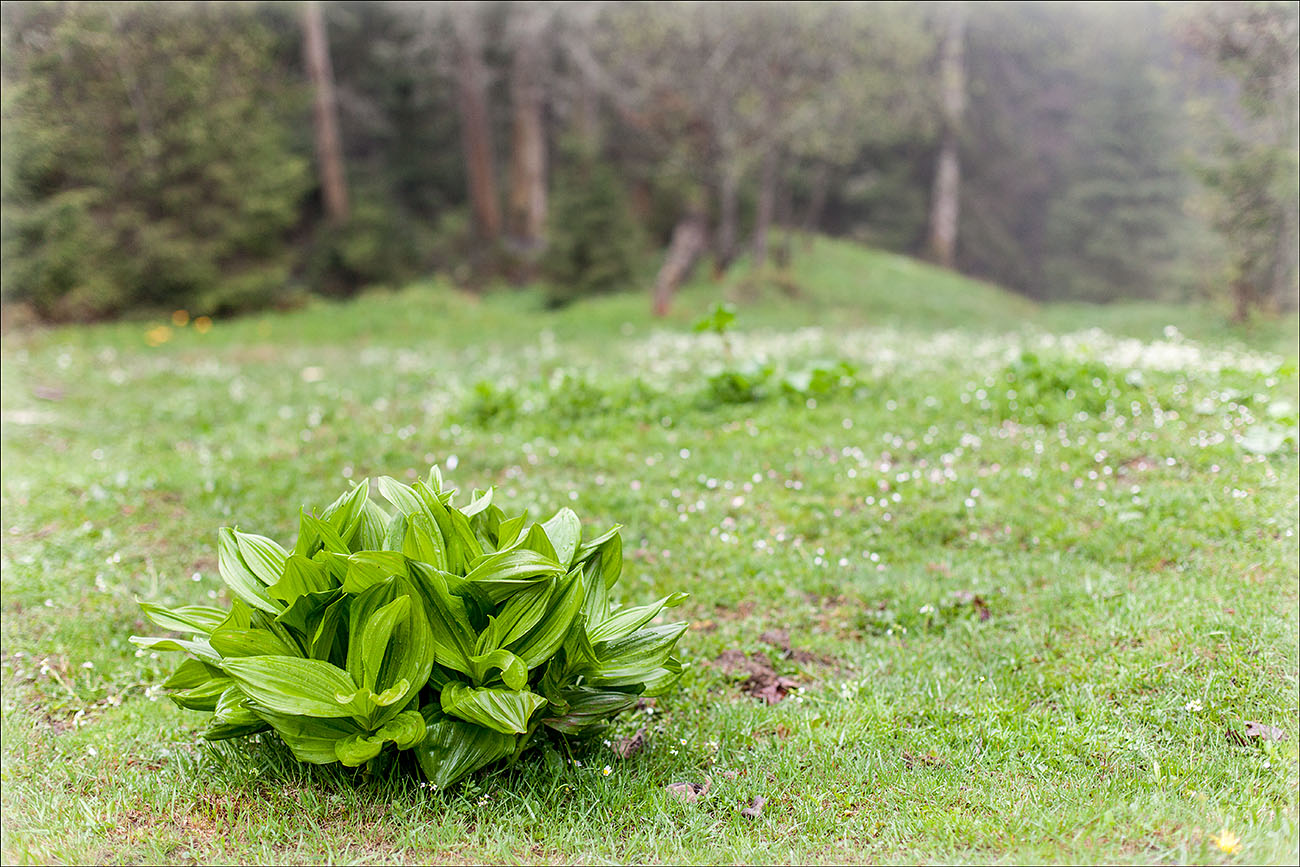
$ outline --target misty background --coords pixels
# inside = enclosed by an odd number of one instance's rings
[[[6,313],[27,320],[90,320],[176,309],[213,316],[297,303],[313,294],[337,297],[437,274],[470,289],[541,283],[552,307],[605,291],[640,291],[660,314],[695,268],[799,293],[785,269],[811,233],[825,233],[924,258],[1044,301],[1210,301],[1237,319],[1294,310],[1297,302],[1297,3],[1212,3],[211,3],[8,3],[3,5],[3,291]]]

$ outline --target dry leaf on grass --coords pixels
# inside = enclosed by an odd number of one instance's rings
[[[684,782],[673,783],[666,786],[665,790],[686,803],[695,803],[709,792],[712,782],[706,777],[704,784]]]
[[[1246,721],[1244,733],[1238,731],[1234,729],[1227,732],[1227,737],[1236,744],[1246,746],[1258,741],[1278,741],[1285,740],[1287,736],[1285,731],[1277,727],[1253,721]]]
[[[748,805],[740,810],[741,815],[752,819],[756,819],[760,817],[766,802],[766,798],[762,796],[756,796],[751,799]]]
[[[619,739],[610,747],[620,759],[629,759],[643,748],[646,734],[645,728],[641,728],[631,736]]]

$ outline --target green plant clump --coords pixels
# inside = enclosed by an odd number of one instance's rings
[[[382,477],[377,488],[396,510],[392,516],[370,499],[366,480],[315,516],[301,510],[299,535],[292,552],[264,537],[226,528],[220,531],[219,571],[235,597],[230,611],[200,605],[169,609],[141,602],[154,624],[190,638],[132,637],[133,643],[151,650],[182,651],[190,655],[165,684],[178,706],[212,714],[202,737],[219,741],[273,729],[300,761],[356,767],[408,750],[427,779],[441,788],[497,760],[519,758],[542,725],[563,735],[587,735],[644,696],[660,695],[675,686],[683,667],[671,653],[688,624],[647,625],[686,594],[673,594],[647,606],[619,607],[609,597],[622,569],[622,550],[618,527],[583,543],[577,514],[565,507],[544,523],[529,523],[524,515],[507,517],[486,490],[459,509],[436,467],[413,487]]]

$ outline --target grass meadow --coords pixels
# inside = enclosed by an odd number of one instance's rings
[[[4,338],[0,398],[3,415],[3,859],[5,863],[675,863],[1112,862],[1294,863],[1298,844],[1298,524],[1296,319],[1230,329],[1216,310],[1159,306],[1046,308],[906,259],[821,239],[795,256],[796,298],[773,288],[739,292],[735,327],[721,335],[690,328],[729,287],[703,279],[684,291],[670,320],[650,321],[645,293],[604,297],[547,313],[539,290],[464,296],[436,282],[197,328],[181,318],[11,333]],[[158,686],[180,659],[138,650],[127,637],[152,633],[136,602],[221,604],[216,530],[228,524],[291,542],[300,505],[322,506],[362,477],[423,475],[434,462],[461,491],[495,485],[498,502],[541,518],[572,505],[590,533],[624,524],[626,603],[687,590],[681,689],[620,718],[604,740],[543,746],[509,769],[488,769],[449,791],[432,791],[411,777],[296,765],[271,738],[209,746],[196,739],[201,715],[173,707]],[[621,759],[610,745],[644,729],[644,749]],[[694,801],[675,796],[673,783],[699,784]]]

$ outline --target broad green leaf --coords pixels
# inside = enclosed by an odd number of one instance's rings
[[[475,492],[475,497],[464,509],[460,510],[468,519],[485,510],[491,505],[493,494],[493,489],[489,488],[483,492]]]
[[[236,681],[251,700],[275,713],[326,718],[364,716],[368,711],[368,701],[361,700],[359,687],[346,672],[324,661],[286,656],[264,656],[223,660],[222,669]]]
[[[556,579],[548,579],[529,586],[511,596],[481,635],[477,647],[480,653],[509,645],[526,635],[547,613],[556,584]]]
[[[335,755],[342,764],[349,767],[357,767],[376,757],[382,751],[383,739],[359,734],[353,734],[337,741],[335,745]]]
[[[414,754],[423,774],[436,788],[445,789],[463,777],[514,752],[517,741],[517,737],[446,716],[431,705],[421,709],[421,714],[426,721],[424,738],[414,749]]]
[[[527,519],[527,515],[520,515],[515,517],[501,520],[498,526],[497,533],[496,547],[499,552],[510,548],[518,543]]]
[[[487,683],[489,671],[499,670],[502,682],[512,690],[522,690],[527,684],[528,669],[519,657],[507,650],[497,649],[486,653],[472,657],[470,661],[472,668],[471,675],[476,683],[481,685]]]
[[[401,551],[407,528],[407,517],[398,510],[388,521],[383,542],[379,549],[387,551]]]
[[[623,638],[640,628],[657,616],[664,608],[678,605],[690,596],[685,593],[675,593],[649,605],[621,609],[613,613],[604,621],[594,626],[588,626],[588,635],[591,642],[595,643]]]
[[[567,507],[561,509],[550,519],[541,526],[550,540],[557,555],[557,561],[567,569],[572,562],[577,551],[581,535],[581,524],[576,514]]]
[[[373,724],[380,724],[401,710],[400,706],[427,682],[436,657],[436,646],[429,624],[425,604],[417,588],[407,579],[395,576],[353,598],[349,621],[348,635],[347,670],[380,710],[374,715]]]
[[[377,481],[381,494],[402,513],[408,517],[422,511],[424,507],[421,499],[412,488],[390,477],[384,476]]]
[[[300,523],[299,542],[295,549],[295,553],[306,556],[305,552],[310,551],[313,558],[320,549],[345,557],[351,553],[350,548],[334,526],[328,522],[300,510]],[[302,543],[306,539],[306,544]]]
[[[446,569],[447,557],[441,532],[432,518],[425,512],[421,511],[413,514],[405,519],[404,531],[399,550],[411,559],[426,563],[440,569]]]
[[[268,729],[270,726],[247,707],[247,698],[238,687],[231,684],[221,695],[218,700],[209,725],[201,734],[204,739],[212,741],[241,737]]]
[[[411,607],[411,597],[403,595],[374,610],[367,610],[366,600],[359,598],[353,602],[351,623],[348,671],[361,687],[368,690],[384,689],[387,685],[380,686],[377,681],[393,632],[401,620],[409,616]]]
[[[326,591],[306,594],[299,597],[283,612],[275,617],[279,623],[296,634],[302,641],[303,646],[309,648],[316,631],[327,608],[342,596],[341,587]]]
[[[304,656],[303,650],[305,644],[300,644],[292,631],[278,620],[279,615],[271,615],[265,612],[254,610],[249,613],[250,628],[266,630],[275,635],[282,643],[293,650],[291,655]],[[219,631],[228,627],[223,626]]]
[[[448,575],[433,569],[416,567],[412,569],[412,578],[424,601],[424,610],[427,616],[435,661],[439,664],[468,675],[473,671],[469,658],[475,655],[475,637],[463,601],[448,590]]]
[[[282,574],[285,561],[288,555],[276,542],[264,536],[243,533],[236,530],[232,532],[236,540],[240,556],[251,572],[265,585],[269,586],[278,582]]]
[[[341,496],[321,513],[321,518],[335,529],[342,540],[351,550],[363,518],[364,507],[368,499],[369,487],[368,480],[362,480],[349,491]]]
[[[584,597],[582,607],[582,612],[589,630],[595,625],[603,622],[608,619],[610,607],[609,588],[600,571],[601,565],[599,560],[589,561],[583,568]]]
[[[225,676],[219,669],[210,664],[206,664],[196,659],[185,659],[171,676],[162,684],[164,688],[172,690],[180,690],[193,688],[209,682],[215,677],[224,678]]]
[[[358,594],[372,586],[383,582],[393,576],[409,576],[407,558],[399,552],[381,551],[356,552],[348,557],[348,567],[343,583],[343,588],[346,593]]]
[[[550,538],[541,524],[534,523],[529,528],[518,548],[534,551],[541,555],[546,559],[560,563],[559,557]]]
[[[493,603],[498,604],[518,591],[547,578],[563,574],[565,570],[552,560],[531,550],[517,549],[484,556],[478,559],[465,580],[475,583],[486,592]]]
[[[426,726],[424,718],[418,711],[408,710],[400,713],[382,727],[375,733],[375,737],[388,741],[394,742],[398,749],[404,750],[416,746],[424,739]]]
[[[221,696],[233,683],[229,678],[222,676],[196,686],[173,693],[168,696],[175,704],[186,709],[200,711],[214,711]]]
[[[226,628],[215,631],[209,639],[211,646],[225,658],[259,656],[298,656],[299,648],[287,644],[272,632],[262,629],[234,629]]]
[[[599,536],[580,545],[575,556],[575,561],[586,564],[594,562],[598,564],[597,572],[604,577],[607,588],[612,586],[617,580],[621,571],[622,563],[621,525],[617,525]]]
[[[548,608],[544,615],[526,635],[514,642],[508,642],[507,646],[523,660],[526,667],[531,670],[551,658],[560,649],[581,611],[584,589],[578,569],[562,578],[550,596]]]
[[[290,606],[303,595],[330,590],[337,586],[333,581],[330,572],[322,564],[298,554],[292,554],[285,561],[280,579],[266,590],[269,596]]]
[[[444,712],[468,721],[505,734],[520,734],[527,731],[529,718],[547,702],[543,697],[530,692],[495,688],[473,687],[453,680],[445,685],[440,696],[441,707]]]
[[[366,731],[350,719],[327,719],[279,714],[254,706],[255,712],[269,723],[290,749],[298,760],[316,764],[330,764],[338,760],[335,748],[337,741],[352,735],[366,735]]]
[[[681,662],[674,657],[669,657],[662,666],[647,673],[641,683],[643,690],[642,694],[648,697],[663,695],[675,687],[681,676],[683,668]]]
[[[427,511],[431,514],[442,534],[447,554],[447,570],[458,573],[464,570],[467,564],[474,561],[483,554],[482,547],[474,534],[468,518],[458,510],[448,507],[442,496],[423,482],[417,481],[413,488]]]
[[[229,528],[223,528],[219,534],[219,556],[218,561],[219,571],[223,580],[237,596],[252,607],[275,614],[282,610],[282,605],[269,597],[266,586],[248,566],[241,556],[239,544],[234,531]]]
[[[192,634],[208,635],[224,621],[228,612],[218,608],[203,606],[187,606],[171,609],[145,602],[138,602],[148,618],[161,629]]]
[[[345,628],[349,620],[352,597],[343,595],[326,608],[310,639],[309,646],[309,654],[311,658],[341,665],[345,664],[347,648]]]
[[[563,643],[566,658],[574,665],[583,665],[596,662],[597,657],[596,652],[587,635],[586,622],[586,615],[580,610],[574,618],[569,629],[565,635]]]
[[[259,611],[245,603],[242,599],[236,598],[231,601],[231,607],[229,612],[218,628],[249,628],[253,627],[252,615]]]
[[[403,678],[381,693],[369,692],[369,699],[376,707],[385,708],[406,700],[411,693],[411,684],[407,679]]]
[[[663,666],[687,625],[683,622],[643,629],[621,639],[594,644],[597,656],[596,662],[584,668],[583,672],[591,685],[609,687],[641,683],[649,671]]]
[[[639,696],[617,691],[592,689],[585,686],[560,690],[564,710],[562,714],[543,718],[541,723],[564,734],[577,734],[635,706]]]
[[[216,664],[220,662],[220,656],[211,646],[207,638],[200,637],[190,640],[174,639],[162,637],[152,637],[130,636],[130,642],[146,650],[169,652],[180,651],[189,653],[202,660]]]

